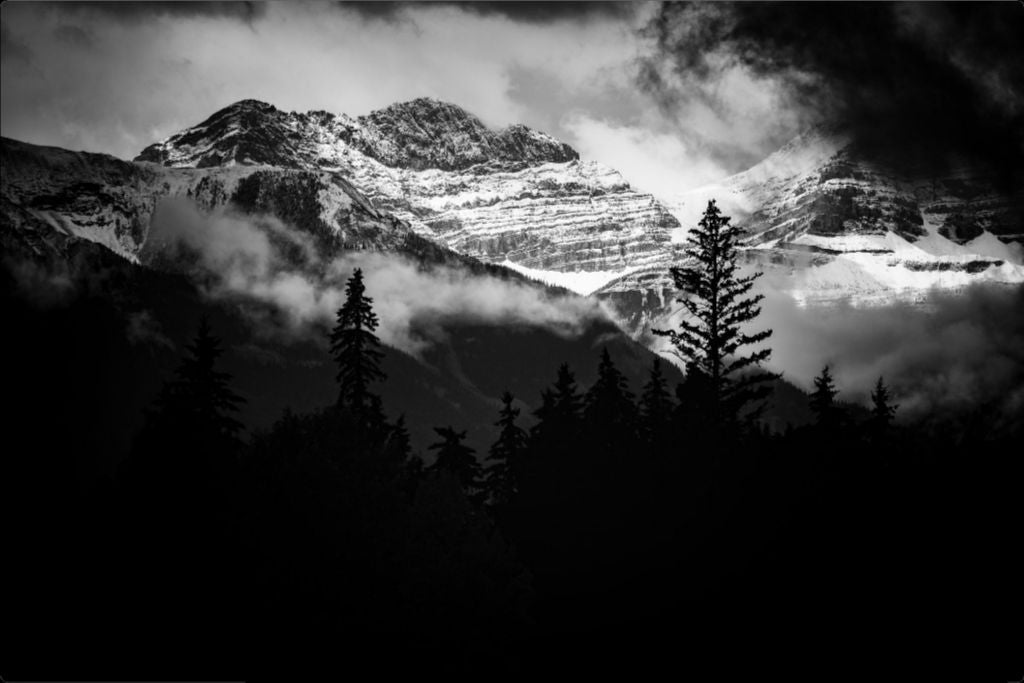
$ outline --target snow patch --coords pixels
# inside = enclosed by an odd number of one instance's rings
[[[581,295],[587,296],[595,292],[613,280],[639,269],[634,267],[616,271],[586,271],[562,272],[533,269],[505,260],[500,265],[526,276],[552,286],[562,287]]]

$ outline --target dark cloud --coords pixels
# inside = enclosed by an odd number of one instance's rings
[[[403,18],[407,9],[427,10],[441,8],[457,8],[469,14],[498,17],[521,23],[540,24],[562,21],[586,21],[594,19],[608,19],[627,18],[633,15],[636,6],[628,2],[572,2],[550,1],[500,2],[346,2],[337,3],[341,8],[355,12],[367,19],[391,22]]]
[[[406,10],[416,3],[376,1],[342,1],[334,4],[341,10],[355,14],[366,20],[392,23],[406,20]]]
[[[641,64],[640,84],[670,110],[687,95],[687,84],[714,82],[725,68],[741,65],[758,77],[778,83],[791,105],[813,121],[847,126],[865,149],[915,163],[935,164],[966,157],[989,164],[1008,185],[1024,179],[1024,61],[1020,45],[1024,30],[1024,6],[1020,3],[765,3],[689,3],[665,5],[644,30],[655,46],[655,53]]]
[[[85,30],[77,26],[71,25],[61,25],[54,29],[54,36],[62,42],[75,46],[83,48],[89,48],[93,46],[94,41],[92,35]]]
[[[0,59],[4,62],[22,62],[26,64],[30,64],[32,60],[32,52],[29,47],[14,37],[6,24],[0,26]]]
[[[189,17],[229,18],[248,23],[263,16],[266,11],[266,3],[258,2],[173,2],[136,2],[124,0],[107,2],[68,2],[59,4],[59,8],[62,13],[81,13],[102,15],[126,22],[143,22],[159,16]],[[46,8],[49,3],[39,3]]]
[[[535,1],[531,2],[460,2],[452,3],[467,12],[484,16],[497,16],[520,22],[540,24],[556,21],[582,21],[594,19],[618,19],[631,17],[636,7],[630,2],[584,2]]]

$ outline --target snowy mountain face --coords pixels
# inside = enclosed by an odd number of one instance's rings
[[[69,152],[55,148],[38,147],[2,138],[0,145],[3,162],[0,166],[0,214],[3,218],[5,238],[18,237],[37,251],[46,248],[45,244],[74,237],[97,243],[132,260],[145,240],[155,204],[153,193],[157,183],[157,173],[147,167],[118,160],[109,156]]]
[[[378,208],[406,222],[420,234],[459,253],[493,263],[503,263],[530,273],[601,273],[589,282],[600,284],[628,269],[645,266],[671,250],[671,231],[680,225],[654,197],[634,191],[619,173],[598,163],[580,161],[575,150],[547,135],[517,124],[498,132],[488,130],[476,117],[453,105],[425,98],[392,106],[357,119],[323,112],[287,113],[263,103],[247,100],[222,110],[203,123],[147,148],[136,159],[178,168],[266,164],[277,167],[331,172],[342,176]],[[575,281],[557,282],[572,287]]]
[[[355,119],[322,111],[303,113],[285,113],[268,104],[254,100],[244,100],[219,111],[202,123],[143,150],[135,161],[149,161],[169,166],[203,167],[235,164],[260,164],[276,166],[329,166],[350,150],[389,166],[421,170],[434,168],[449,171],[465,169],[477,164],[502,161],[536,163],[569,161],[579,158],[572,148],[544,134],[517,124],[497,133],[487,129],[480,120],[452,104],[422,98],[392,106]]]

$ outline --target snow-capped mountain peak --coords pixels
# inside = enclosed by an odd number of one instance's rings
[[[417,170],[436,169],[452,171],[487,162],[558,163],[578,159],[578,155],[569,145],[522,125],[515,125],[500,131],[490,130],[476,117],[456,105],[428,98],[398,103],[357,118],[320,111],[290,114],[258,100],[242,100],[220,110],[204,121],[143,150],[136,160],[177,167],[200,167],[245,164],[308,168],[329,165],[320,151],[325,147],[355,151],[390,167]]]
[[[422,235],[466,255],[496,263],[511,262],[530,269],[617,273],[645,263],[664,249],[677,222],[652,196],[635,192],[619,173],[596,162],[582,162],[574,149],[547,134],[518,123],[496,131],[459,106],[427,97],[388,106],[356,119],[321,111],[288,114],[260,101],[245,100],[217,112],[207,120],[144,150],[136,160],[176,167],[259,165],[327,172],[343,177],[378,208],[400,218]]]

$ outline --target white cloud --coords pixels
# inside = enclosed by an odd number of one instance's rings
[[[158,15],[134,22],[117,21],[109,16],[80,11],[74,17],[92,39],[89,45],[70,45],[54,32],[69,20],[59,5],[3,7],[4,25],[31,50],[31,63],[4,61],[2,82],[3,134],[23,140],[132,157],[147,145],[204,119],[218,109],[242,98],[262,99],[286,110],[322,109],[356,116],[399,101],[427,95],[461,105],[494,127],[520,121],[532,125],[552,119],[518,103],[510,93],[511,70],[536,70],[552,76],[562,88],[597,87],[613,72],[619,80],[635,52],[630,25],[612,21],[527,24],[467,13],[457,8],[408,8],[408,21],[367,21],[324,4],[268,3],[265,16],[247,24],[227,17]]]
[[[356,267],[363,268],[366,286],[380,320],[379,336],[384,343],[415,355],[444,337],[445,322],[465,321],[541,327],[561,336],[576,336],[593,320],[607,319],[603,309],[596,301],[574,296],[551,295],[543,288],[487,275],[471,275],[463,270],[444,266],[428,267],[395,254],[354,251],[327,263],[308,244],[308,238],[297,229],[289,229],[272,216],[250,216],[222,210],[206,216],[187,200],[167,200],[158,208],[147,244],[148,258],[185,247],[194,252],[209,284],[207,293],[214,298],[249,298],[271,305],[283,315],[284,327],[263,328],[265,332],[303,335],[334,322],[336,312],[345,300],[345,283]],[[278,245],[299,246],[305,258],[303,264],[284,257]]]
[[[656,132],[648,128],[614,124],[580,115],[566,124],[575,134],[581,155],[585,158],[597,160],[619,171],[637,188],[660,197],[669,197],[726,176],[727,171],[709,158],[706,153],[695,150],[676,135]]]

